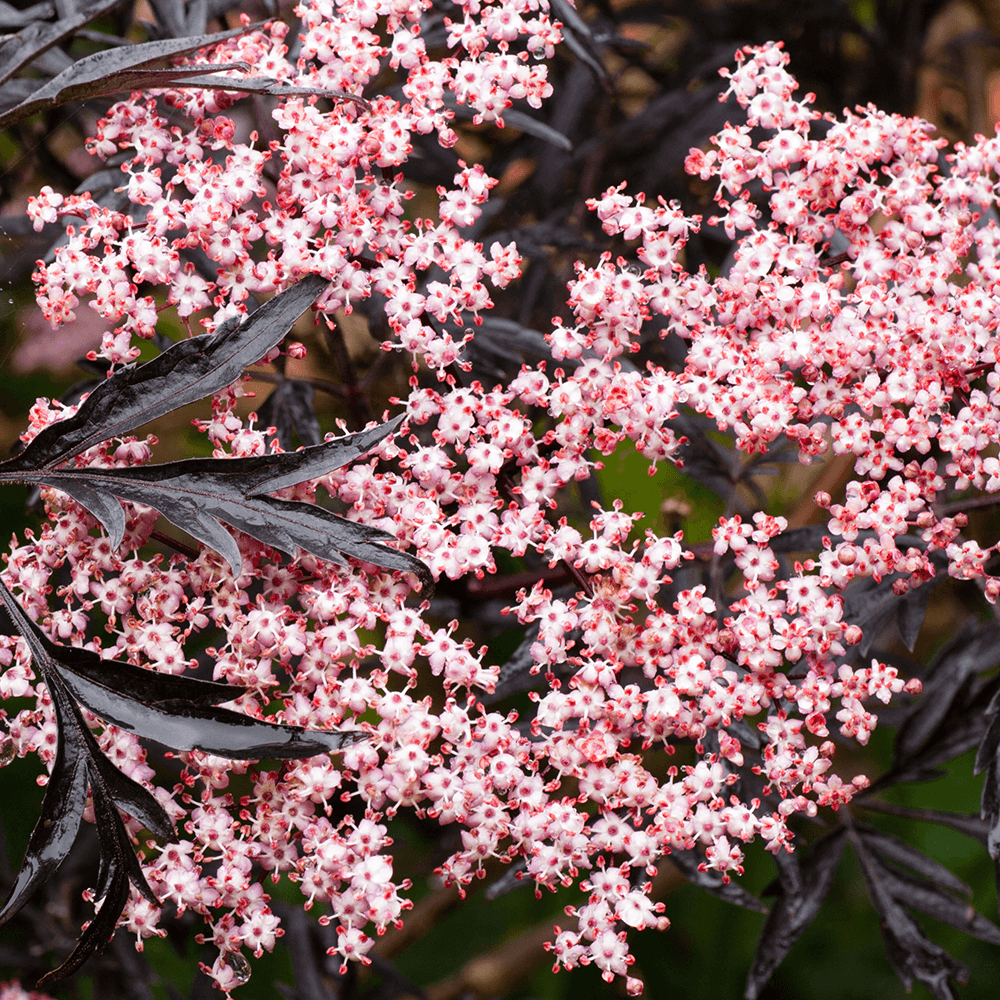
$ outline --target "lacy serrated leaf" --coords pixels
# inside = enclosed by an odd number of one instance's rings
[[[247,26],[212,34],[174,39],[165,39],[127,46],[106,49],[81,58],[39,88],[25,101],[0,115],[0,127],[6,127],[38,112],[68,103],[142,88],[163,73],[157,64],[165,64],[171,59],[249,32],[260,25]],[[191,68],[174,68],[158,85],[162,86],[173,76],[204,74],[206,66]]]
[[[65,720],[65,703],[54,697],[57,726],[57,745],[54,765],[48,781],[39,816],[30,838],[26,853],[11,892],[0,911],[0,925],[14,915],[41,886],[51,878],[64,861],[76,840],[83,819],[88,783],[87,765],[82,740],[77,729]]]
[[[973,675],[995,666],[1000,659],[1000,624],[992,622],[959,636],[943,650],[931,668],[930,676],[924,681],[923,695],[898,731],[894,754],[897,761],[907,760],[938,729],[947,714],[962,703],[963,695],[971,690]]]
[[[847,830],[840,828],[812,845],[806,856],[797,867],[799,883],[798,891],[789,891],[783,878],[777,899],[765,924],[748,979],[745,994],[746,1000],[754,1000],[794,943],[815,918],[831,887],[843,851]]]
[[[891,890],[893,883],[882,864],[866,849],[860,838],[856,837],[854,843],[865,877],[870,897],[880,917],[880,924],[888,957],[908,993],[911,989],[914,977],[923,983],[938,1000],[955,1000],[950,980],[965,982],[968,976],[968,969],[939,946],[927,939],[919,925],[893,896]]]
[[[883,883],[895,900],[979,939],[995,945],[1000,944],[1000,928],[977,912],[969,902],[957,898],[943,887],[932,882],[914,877],[890,864],[881,863]]]
[[[734,881],[724,882],[721,873],[713,870],[699,870],[703,858],[692,851],[673,851],[669,859],[692,884],[714,896],[734,905],[756,912],[767,913],[769,909],[761,900],[749,893]]]
[[[110,882],[100,910],[84,931],[71,954],[58,968],[46,974],[39,979],[36,986],[45,987],[68,977],[80,969],[90,956],[105,946],[113,935],[119,918],[128,900],[129,894],[129,880],[125,871],[119,867],[115,867],[112,872]]]
[[[212,334],[204,334],[176,344],[146,364],[124,368],[95,388],[72,416],[44,428],[19,455],[0,464],[0,481],[18,481],[17,473],[53,469],[96,444],[123,435],[175,409],[214,394],[237,380],[245,369],[264,356],[284,338],[297,318],[316,300],[329,284],[324,278],[312,274],[269,300],[242,322],[230,317]]]
[[[104,720],[178,751],[198,750],[235,759],[299,759],[339,750],[358,741],[359,733],[312,730],[257,719],[215,706],[221,701],[236,699],[245,689],[166,674],[154,674],[120,661],[106,660],[86,650],[64,646],[49,639],[24,612],[1,580],[0,597],[19,632],[26,638],[34,663],[51,687],[65,686],[74,699]]]
[[[244,688],[147,671],[127,663],[103,659],[94,652],[55,643],[27,616],[7,587],[0,580],[0,602],[15,628],[26,640],[35,666],[48,687],[55,709],[58,737],[56,757],[39,817],[14,887],[0,912],[0,924],[14,914],[65,860],[79,832],[90,787],[100,840],[100,861],[95,896],[104,902],[65,963],[39,981],[49,983],[68,976],[109,940],[128,898],[130,882],[152,903],[158,903],[136,856],[119,810],[126,812],[165,839],[175,836],[174,826],[164,808],[149,791],[118,770],[107,760],[77,707],[81,704],[101,718],[177,750],[199,750],[236,759],[297,759],[335,751],[364,738],[362,734],[310,730],[256,719],[215,706],[242,693]]]
[[[43,23],[34,23],[20,30],[16,34],[0,42],[0,82],[4,82],[55,44],[70,37],[84,25],[123,4],[126,0],[98,0],[70,16],[61,18],[53,24]]]
[[[971,896],[973,889],[959,879],[944,866],[925,855],[911,845],[892,835],[861,824],[856,824],[856,830],[863,840],[867,848],[883,858],[909,868],[925,878],[948,888],[955,892]]]
[[[294,452],[239,459],[193,459],[136,468],[82,468],[66,464],[75,456],[101,441],[125,434],[146,422],[221,389],[238,379],[245,367],[273,348],[327,285],[324,278],[310,276],[273,298],[242,323],[227,323],[214,335],[178,343],[145,365],[124,369],[97,386],[75,414],[42,430],[19,455],[0,464],[0,481],[22,481],[61,489],[88,510],[105,528],[115,549],[121,544],[127,526],[121,500],[150,506],[203,543],[221,553],[238,577],[243,567],[239,547],[226,525],[294,557],[300,549],[342,565],[346,555],[388,570],[414,573],[426,583],[431,579],[427,567],[415,557],[387,546],[395,537],[380,529],[345,519],[317,505],[276,499],[268,494],[326,474],[365,454],[399,426],[403,418]]]
[[[125,524],[110,505],[113,497],[154,508],[167,519],[222,554],[238,577],[243,563],[236,541],[222,525],[228,525],[294,557],[300,548],[319,557],[342,565],[346,555],[386,569],[414,573],[426,581],[430,578],[426,566],[415,557],[384,545],[395,540],[393,535],[378,528],[348,520],[314,504],[242,492],[241,487],[254,490],[243,473],[244,459],[192,459],[128,469],[103,469],[59,470],[44,475],[43,482],[73,496],[103,523],[115,548],[122,542]],[[340,460],[317,461],[339,450],[322,445],[274,458],[298,458],[302,469],[291,473],[276,469],[269,478],[283,487],[338,469]],[[90,494],[96,495],[100,503],[88,504]]]
[[[275,436],[283,449],[291,451],[293,432],[297,434],[302,445],[310,446],[322,443],[322,433],[314,405],[315,390],[311,384],[299,379],[284,379],[273,390],[258,410],[259,426],[265,429],[275,428],[276,434],[268,436],[268,443]]]
[[[944,825],[976,840],[985,845],[987,840],[988,827],[979,816],[943,812],[931,809],[904,807],[893,804],[861,798],[856,800],[857,804],[868,810]]]

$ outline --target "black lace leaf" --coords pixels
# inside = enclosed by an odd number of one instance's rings
[[[702,863],[702,856],[693,851],[673,851],[670,856],[670,861],[676,865],[688,880],[699,888],[727,902],[755,912],[768,913],[768,908],[762,901],[748,892],[734,881],[725,882],[720,872],[713,870],[700,870],[698,865]]]
[[[105,49],[79,59],[37,89],[24,101],[0,115],[0,127],[7,127],[33,114],[75,101],[126,92],[151,86],[165,86],[172,80],[188,75],[203,75],[208,66],[169,68],[169,60],[246,33],[255,26],[251,25],[217,33],[154,41]]]
[[[812,845],[801,863],[792,856],[777,858],[780,878],[777,898],[764,927],[747,983],[745,994],[746,1000],[755,1000],[770,977],[795,942],[812,922],[829,892],[846,842],[846,828],[840,828]]]
[[[370,448],[375,441],[388,435],[399,423],[399,418],[374,429],[290,453],[242,459],[194,459],[130,468],[56,470],[45,475],[45,483],[69,494],[102,522],[116,548],[124,537],[125,517],[118,499],[152,506],[173,523],[220,553],[238,576],[243,566],[238,544],[224,525],[237,529],[294,557],[298,548],[341,565],[347,555],[387,569],[413,573],[428,581],[430,576],[424,564],[411,555],[385,546],[395,538],[383,530],[343,518],[316,504],[272,498],[269,493],[334,470]]]
[[[26,66],[52,46],[68,38],[85,25],[122,4],[124,0],[97,0],[76,12],[53,23],[35,22],[27,25],[14,35],[4,38],[0,45],[0,82],[5,81]]]
[[[892,873],[866,847],[861,837],[855,837],[854,843],[864,874],[870,897],[880,917],[880,925],[888,957],[908,993],[915,978],[919,981],[939,1000],[955,1000],[951,980],[966,982],[969,970],[943,949],[928,939],[920,926],[895,896],[895,892],[900,892],[901,872]]]
[[[265,430],[274,427],[279,444],[287,451],[291,450],[293,433],[297,434],[302,445],[310,446],[319,444],[324,440],[314,406],[314,389],[311,384],[300,379],[287,378],[278,384],[258,410],[259,426]]]
[[[237,459],[195,459],[131,468],[97,468],[72,466],[69,461],[97,443],[120,436],[179,407],[215,393],[238,379],[245,368],[280,342],[300,315],[328,284],[319,276],[310,276],[276,296],[242,322],[225,322],[216,333],[175,344],[147,364],[127,367],[98,385],[72,416],[44,428],[20,454],[0,464],[0,481],[19,481],[53,487],[67,493],[100,521],[116,549],[124,537],[126,522],[121,500],[148,505],[202,542],[222,554],[238,576],[243,566],[238,544],[226,526],[237,529],[294,557],[300,549],[342,565],[346,555],[389,570],[415,573],[427,583],[431,574],[417,558],[384,545],[395,538],[385,531],[345,519],[317,505],[276,499],[268,495],[303,481],[322,476],[364,455],[401,424],[402,417],[369,429],[292,452]]]
[[[205,334],[174,344],[150,362],[124,368],[95,388],[74,414],[43,429],[20,454],[0,464],[0,478],[16,481],[15,473],[39,473],[53,469],[100,442],[123,435],[178,408],[210,396],[236,381],[246,368],[263,357],[283,339],[297,318],[316,300],[329,283],[319,276],[310,276],[278,294],[241,322],[234,318],[224,321],[213,334]]]
[[[94,897],[105,901],[65,962],[39,982],[49,983],[75,972],[91,954],[108,942],[127,900],[130,882],[152,903],[158,902],[144,876],[119,810],[128,813],[153,833],[169,840],[177,834],[165,809],[149,791],[117,769],[103,753],[81,714],[81,705],[103,719],[177,750],[200,750],[235,759],[301,758],[334,751],[356,742],[359,734],[329,731],[313,731],[253,718],[216,706],[241,695],[243,688],[187,677],[155,673],[124,662],[103,659],[94,652],[54,642],[27,616],[7,587],[0,580],[0,599],[16,630],[26,639],[34,664],[51,694],[56,716],[58,739],[55,759],[40,814],[14,887],[0,912],[0,924],[10,918],[61,866],[78,836],[89,789],[93,800],[100,843],[100,862]]]

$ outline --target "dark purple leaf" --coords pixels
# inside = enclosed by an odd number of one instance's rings
[[[28,24],[14,35],[4,39],[0,44],[0,82],[4,82],[52,46],[68,38],[89,22],[123,4],[126,0],[97,0],[70,16],[61,18],[53,24],[39,22]]]
[[[932,822],[947,826],[963,834],[979,841],[985,845],[987,840],[988,827],[980,817],[976,815],[953,814],[929,809],[904,807],[882,802],[858,798],[857,803],[865,808],[873,811],[902,816],[920,821]]]
[[[928,879],[959,893],[971,895],[972,889],[953,874],[949,869],[925,855],[909,844],[890,834],[859,824],[856,827],[867,848],[882,857],[913,870]]]
[[[259,720],[230,710],[193,704],[182,699],[146,705],[124,696],[122,692],[110,689],[66,670],[63,674],[65,682],[75,698],[96,715],[120,727],[179,751],[197,750],[232,759],[299,759],[336,751],[356,743],[365,733],[311,730]]]
[[[56,969],[46,974],[39,979],[36,986],[44,987],[68,977],[82,967],[89,957],[106,945],[114,933],[117,922],[128,900],[129,894],[129,878],[123,869],[116,867],[113,872],[102,907],[83,933],[69,957]]]
[[[193,35],[204,33],[206,29],[208,17],[207,6],[207,0],[191,0],[187,5],[187,16],[186,29],[185,33]]]
[[[370,109],[370,104],[359,96],[344,92],[315,87],[305,87],[287,84],[262,76],[253,77],[245,76],[234,78],[214,74],[204,75],[204,70],[211,68],[222,69],[231,67],[202,67],[202,75],[179,78],[172,82],[171,86],[179,88],[190,87],[257,94],[268,96],[318,96],[333,100],[347,101],[357,104],[365,109]]]
[[[724,883],[722,874],[713,870],[699,871],[699,866],[703,861],[703,857],[692,851],[673,851],[669,859],[693,885],[727,902],[756,912],[768,913],[767,906],[759,899],[749,893],[735,882]]]
[[[39,817],[31,835],[26,853],[14,885],[0,913],[0,923],[5,922],[25,904],[35,891],[51,878],[65,860],[77,837],[85,808],[88,784],[87,763],[83,741],[79,730],[66,719],[67,706],[63,700],[53,696],[58,731],[55,763],[48,782]]]
[[[245,689],[238,686],[181,675],[165,674],[139,667],[127,662],[103,658],[90,650],[54,643],[38,629],[38,637],[47,655],[74,674],[92,682],[128,693],[130,698],[145,705],[154,705],[179,699],[194,705],[209,707],[233,700],[243,694]]]
[[[979,939],[992,944],[1000,944],[1000,928],[977,912],[969,902],[957,898],[941,886],[925,880],[919,879],[888,864],[880,864],[881,876],[887,890],[897,902],[913,908]]]
[[[239,530],[294,557],[298,548],[341,565],[346,555],[392,571],[411,572],[428,581],[426,566],[413,556],[384,545],[395,537],[381,529],[347,520],[315,504],[277,499],[266,495],[239,495],[240,483],[268,477],[264,485],[270,490],[272,481],[287,485],[337,469],[337,462],[316,463],[317,456],[340,451],[324,445],[268,458],[289,458],[300,467],[291,474],[282,469],[255,470],[254,476],[242,477],[242,462],[256,459],[192,459],[128,469],[59,470],[38,476],[38,480],[72,495],[103,523],[115,548],[120,544],[124,531],[124,517],[112,505],[113,497],[153,507],[170,521],[222,554],[238,577],[243,565],[238,545],[223,523]],[[85,494],[93,492],[101,502],[89,505]]]
[[[929,599],[933,586],[932,582],[928,581],[919,586],[910,589],[898,605],[896,609],[896,623],[899,634],[906,648],[911,652],[914,648],[925,618]]]
[[[297,318],[319,297],[329,282],[313,274],[275,296],[240,323],[234,317],[221,324],[214,334],[206,334],[179,342],[146,364],[124,368],[95,389],[74,415],[42,430],[18,456],[0,464],[0,481],[16,481],[15,472],[51,469],[102,441],[127,434],[146,423],[180,407],[211,395],[236,381],[245,369],[263,357],[284,338]]]
[[[101,522],[117,549],[127,528],[121,500],[149,505],[180,527],[221,554],[239,575],[242,563],[238,545],[225,524],[295,557],[299,548],[338,564],[347,555],[391,571],[412,572],[429,582],[427,567],[413,556],[384,545],[394,537],[385,531],[342,518],[315,504],[279,500],[267,494],[328,473],[363,455],[399,426],[402,418],[347,436],[291,452],[241,459],[193,459],[129,469],[76,468],[65,463],[71,458],[100,441],[126,433],[149,420],[225,387],[283,338],[297,317],[327,285],[324,279],[312,275],[265,304],[243,323],[226,326],[216,335],[178,343],[145,365],[122,370],[96,387],[74,415],[44,429],[19,455],[0,464],[0,481],[24,481],[56,487],[74,498]]]
[[[984,760],[982,747],[977,755],[975,773],[981,773],[985,768],[985,773],[981,798],[981,818],[989,824],[986,845],[990,856],[996,861],[1000,856],[1000,750],[994,745],[992,756]],[[988,735],[994,733],[997,728],[997,721],[994,717]]]
[[[840,828],[810,846],[807,856],[798,864],[800,890],[789,894],[782,879],[778,897],[765,924],[745,990],[746,1000],[754,1000],[794,943],[815,918],[832,885],[845,843],[847,828]]]
[[[966,981],[969,970],[940,947],[927,939],[919,925],[893,896],[890,890],[893,884],[886,875],[884,867],[867,851],[859,837],[854,842],[862,867],[871,899],[880,917],[880,924],[889,959],[907,991],[911,991],[914,978],[923,983],[938,1000],[955,1000],[950,980]]]
[[[297,433],[300,443],[306,446],[318,445],[324,440],[314,406],[315,391],[311,384],[299,379],[284,379],[273,390],[258,410],[259,426],[266,429],[274,426],[279,444],[287,451],[291,450],[293,434]]]
[[[522,860],[513,865],[485,888],[484,895],[487,900],[492,901],[516,889],[523,888],[534,884],[533,880],[526,874],[526,863]]]
[[[249,25],[235,29],[200,36],[158,40],[125,47],[108,48],[79,59],[37,90],[25,101],[0,115],[0,127],[6,127],[33,114],[71,102],[154,86],[164,86],[174,76],[204,74],[205,67],[169,68],[169,60],[254,30],[259,25]]]
[[[160,26],[173,38],[178,38],[186,35],[185,26],[185,12],[182,0],[151,0],[152,7]]]
[[[971,689],[970,677],[995,665],[1000,659],[1000,624],[990,623],[959,637],[945,648],[934,663],[930,676],[925,680],[923,696],[900,728],[897,737],[894,756],[897,762],[907,760],[938,729],[954,703],[960,705]]]
[[[226,685],[163,674],[142,678],[148,672],[119,661],[106,661],[87,651],[52,642],[25,613],[1,580],[0,597],[19,632],[26,638],[34,662],[53,690],[64,684],[74,698],[100,718],[178,751],[198,750],[239,759],[297,759],[335,751],[356,742],[360,734],[313,730],[261,720],[213,706],[227,696]],[[228,699],[238,697],[244,689],[234,686],[228,690]],[[112,793],[121,785],[113,781],[107,785]],[[142,804],[139,795],[128,801]],[[122,808],[132,809],[122,801]]]

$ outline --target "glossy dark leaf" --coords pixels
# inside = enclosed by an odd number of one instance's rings
[[[129,894],[129,879],[124,870],[115,867],[101,909],[83,932],[70,956],[56,969],[42,976],[37,983],[37,987],[45,987],[66,978],[79,970],[90,957],[106,945],[114,933],[117,922],[128,900]]]
[[[161,27],[173,38],[178,38],[185,35],[185,12],[182,0],[151,0],[151,5]]]
[[[326,280],[312,275],[269,301],[242,323],[225,324],[216,335],[178,343],[147,364],[122,370],[98,385],[74,415],[44,429],[19,455],[0,464],[0,481],[25,481],[62,490],[91,512],[107,530],[114,548],[120,545],[127,525],[120,500],[149,505],[180,527],[221,554],[239,575],[242,565],[238,543],[225,526],[233,527],[294,557],[300,548],[341,565],[346,555],[392,571],[411,572],[429,582],[427,567],[413,556],[386,546],[394,537],[385,531],[343,518],[317,505],[276,499],[267,494],[328,473],[365,454],[400,425],[402,417],[375,427],[293,452],[240,459],[198,459],[134,468],[79,468],[66,464],[71,458],[100,441],[125,434],[148,421],[227,386],[285,336],[294,321],[326,287]]]
[[[720,872],[713,870],[700,871],[698,866],[704,859],[693,851],[673,851],[669,859],[692,884],[714,896],[734,905],[756,912],[767,913],[769,908],[762,901],[745,890],[735,881],[725,883]]]
[[[219,552],[239,576],[243,562],[235,539],[223,525],[228,525],[294,557],[298,548],[341,565],[345,555],[391,570],[414,573],[428,581],[428,569],[415,557],[382,544],[395,538],[381,529],[350,521],[314,504],[239,492],[242,484],[254,491],[253,478],[265,479],[265,489],[272,490],[271,481],[282,483],[276,489],[338,469],[338,460],[320,462],[316,459],[340,452],[335,441],[318,447],[266,458],[288,458],[293,471],[265,469],[259,477],[243,475],[243,459],[192,459],[128,469],[59,470],[39,476],[39,480],[71,495],[103,523],[115,547],[120,544],[125,528],[124,515],[115,498],[151,506],[179,527]],[[386,425],[377,430],[387,434]]]
[[[282,448],[289,452],[293,446],[293,434],[297,434],[301,444],[308,446],[321,444],[323,437],[314,406],[315,391],[312,385],[300,379],[284,379],[273,390],[258,410],[259,426],[264,429],[275,427],[277,439]]]
[[[954,708],[961,710],[972,689],[972,676],[1000,663],[1000,624],[991,622],[958,637],[944,649],[932,666],[930,674],[924,681],[924,694],[901,726],[897,736],[894,754],[896,761],[903,761],[914,755],[917,749],[939,729],[945,717]]]
[[[926,616],[928,601],[933,588],[932,582],[928,581],[917,587],[911,588],[897,606],[896,611],[896,621],[897,629],[902,640],[907,649],[912,652]]]
[[[842,827],[810,846],[807,856],[798,863],[799,890],[795,892],[789,892],[782,881],[778,897],[765,924],[745,990],[746,1000],[754,1000],[797,939],[812,922],[829,892],[843,851],[847,831]]]
[[[108,48],[79,59],[35,91],[28,99],[0,116],[0,127],[6,127],[33,114],[71,102],[139,89],[158,79],[157,73],[169,68],[171,74],[179,78],[185,75],[203,75],[206,67],[198,67],[188,74],[186,68],[170,68],[168,60],[246,33],[257,26],[249,25],[237,29],[191,37],[158,40],[125,47]],[[161,80],[158,85],[163,86],[166,80]]]
[[[100,718],[178,751],[199,750],[234,759],[297,759],[338,750],[359,740],[358,733],[304,730],[299,727],[268,722],[214,706],[221,701],[234,699],[244,692],[242,688],[159,673],[147,679],[140,675],[153,673],[122,662],[103,660],[95,654],[51,641],[23,611],[0,580],[0,595],[19,632],[26,638],[35,664],[51,686],[54,677],[70,691],[75,699]],[[119,805],[129,810],[123,795]],[[119,786],[109,783],[112,793]]]
[[[183,78],[179,77],[169,85],[178,88],[192,87],[271,96],[313,96],[324,97],[331,100],[348,101],[367,109],[371,106],[363,98],[345,92],[315,87],[305,87],[287,84],[265,77],[252,77],[246,76],[235,78],[214,74],[205,75],[204,70],[212,67],[203,67],[201,71],[202,75],[191,75]],[[231,67],[214,67],[220,69]]]
[[[604,87],[608,86],[608,73],[601,60],[600,52],[594,43],[590,28],[571,3],[566,0],[552,0],[552,7],[559,19],[563,24],[563,40],[577,58],[587,66]]]
[[[881,857],[911,869],[923,877],[962,894],[971,895],[972,889],[958,878],[946,867],[928,857],[911,845],[890,834],[859,824],[855,827],[868,849]]]
[[[89,22],[123,4],[126,0],[97,0],[70,16],[61,18],[53,24],[36,22],[27,26],[0,42],[0,82],[4,82],[52,46],[68,38]]]
[[[950,813],[929,809],[904,807],[878,801],[873,801],[864,798],[856,800],[858,804],[869,810],[944,825],[976,840],[985,845],[987,840],[988,827],[979,816]]]
[[[145,705],[77,675],[66,676],[66,684],[76,698],[98,716],[123,728],[179,751],[199,750],[226,758],[243,760],[272,759],[300,759],[340,750],[357,742],[363,733],[311,730],[259,720],[227,709],[194,705],[182,700]]]
[[[893,896],[891,890],[893,884],[886,876],[884,868],[866,849],[858,837],[855,844],[871,899],[880,917],[880,925],[889,959],[905,988],[910,991],[915,977],[939,1000],[955,1000],[950,980],[967,981],[968,969],[937,945],[927,939],[919,925]]]
[[[893,592],[894,578],[887,578],[878,583],[871,578],[856,578],[847,588],[844,594],[843,621],[858,625],[863,629],[863,638],[858,648],[861,655],[867,657],[879,632],[894,614],[902,598]]]
[[[88,786],[87,763],[79,730],[66,717],[66,705],[62,699],[53,697],[57,726],[57,745],[55,762],[48,782],[39,817],[34,828],[15,883],[0,913],[0,924],[9,919],[58,870],[74,844],[82,822]]]
[[[573,143],[563,134],[547,124],[520,110],[511,108],[504,111],[503,116],[504,123],[509,127],[517,129],[567,152],[573,152]]]
[[[986,734],[992,720],[986,713],[987,706],[1000,687],[1000,677],[984,681],[973,675],[968,677],[949,705],[947,712],[922,746],[908,758],[895,764],[889,775],[876,781],[869,791],[884,787],[892,781],[927,780],[930,772],[979,744]]]
[[[977,755],[975,773],[985,772],[981,797],[981,817],[989,826],[986,843],[989,854],[996,861],[1000,856],[1000,750],[996,747],[995,733],[998,727],[997,719],[993,718],[988,735],[993,746],[992,755],[985,757],[982,745]]]
[[[897,902],[915,909],[981,940],[996,945],[1000,944],[1000,928],[977,912],[968,901],[957,898],[945,888],[930,881],[917,878],[888,864],[882,864],[881,868],[884,885]]]
[[[245,369],[263,357],[284,338],[297,318],[318,298],[329,282],[313,274],[275,296],[240,323],[235,317],[221,324],[213,334],[205,334],[178,343],[145,364],[124,368],[93,391],[75,414],[42,430],[18,456],[0,464],[0,481],[15,481],[14,472],[48,470],[102,441],[127,434],[146,423],[180,407],[212,395],[237,380]]]

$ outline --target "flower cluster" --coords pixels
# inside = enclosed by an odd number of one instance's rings
[[[608,254],[577,268],[567,301],[573,321],[553,321],[550,363],[524,367],[508,386],[459,385],[446,371],[461,362],[463,344],[431,321],[471,320],[492,306],[485,282],[502,287],[518,275],[517,248],[464,239],[495,183],[479,166],[462,164],[451,188],[438,189],[438,219],[407,218],[408,187],[395,174],[416,132],[453,143],[447,94],[492,121],[516,98],[536,104],[548,94],[544,62],[560,35],[543,2],[467,3],[447,26],[455,57],[430,59],[421,36],[420,1],[314,0],[299,10],[306,26],[300,60],[289,63],[280,22],[218,45],[210,61],[250,64],[256,74],[336,93],[332,110],[293,96],[274,113],[280,141],[237,140],[229,92],[169,91],[165,98],[192,119],[188,131],[169,124],[148,94],[114,105],[90,146],[101,157],[127,149],[122,182],[135,209],[128,215],[44,190],[29,209],[37,224],[74,219],[51,264],[38,264],[38,303],[55,326],[86,298],[110,325],[99,355],[115,365],[134,359],[164,300],[209,330],[246,309],[247,296],[276,292],[313,272],[329,279],[319,316],[379,294],[397,346],[440,377],[411,383],[404,429],[363,461],[294,490],[301,499],[324,487],[360,523],[389,530],[440,579],[481,578],[531,550],[576,582],[558,593],[540,582],[519,592],[508,611],[528,632],[532,673],[540,677],[529,718],[490,707],[500,668],[411,597],[410,580],[357,563],[340,568],[307,555],[287,561],[245,536],[239,578],[208,548],[193,558],[143,555],[156,512],[129,504],[126,541],[114,552],[92,517],[62,493],[45,491],[48,518],[40,533],[13,540],[2,576],[31,614],[58,639],[172,674],[187,671],[198,638],[212,637],[216,677],[246,686],[242,711],[300,725],[364,722],[371,737],[340,755],[242,771],[248,794],[227,791],[241,767],[196,751],[184,754],[178,784],[156,793],[183,827],[178,843],[142,842],[143,869],[162,903],[199,914],[220,956],[210,972],[225,990],[239,984],[243,949],[260,956],[283,933],[258,872],[292,880],[335,928],[341,959],[364,961],[378,934],[405,919],[410,883],[395,870],[385,821],[403,809],[460,831],[459,845],[439,869],[447,882],[466,887],[492,859],[518,865],[539,890],[577,886],[585,896],[550,945],[558,968],[590,963],[637,994],[626,930],[669,924],[644,877],[673,852],[695,852],[702,871],[742,874],[745,846],[759,837],[773,853],[794,849],[790,818],[849,803],[868,778],[836,774],[831,728],[864,745],[878,721],[874,704],[920,688],[886,664],[849,657],[862,631],[845,620],[841,592],[853,579],[894,577],[897,594],[927,582],[944,559],[952,576],[978,580],[993,601],[1000,584],[986,569],[995,548],[961,537],[966,518],[940,516],[934,500],[942,490],[1000,490],[1000,465],[990,450],[1000,422],[999,227],[976,213],[996,198],[1000,139],[959,148],[942,174],[928,124],[867,108],[826,123],[797,90],[780,45],[744,50],[728,80],[747,122],[722,129],[710,151],[692,150],[687,170],[718,185],[719,224],[738,242],[732,269],[719,276],[684,270],[685,242],[702,220],[615,187],[590,203],[606,233],[628,241],[645,270]],[[723,517],[713,533],[715,559],[731,558],[736,580],[725,594],[671,584],[694,558],[681,536],[640,530],[620,500],[582,520],[568,515],[564,492],[627,441],[651,463],[677,460],[684,441],[672,422],[685,408],[709,416],[747,456],[791,440],[806,464],[832,451],[854,462],[843,504],[816,497],[829,516],[822,548],[782,578],[775,542],[789,527],[782,516]],[[7,723],[17,754],[54,758],[54,712],[21,640],[0,637],[0,695],[37,698]],[[261,454],[265,433],[237,416],[233,389],[203,426],[218,454]],[[681,371],[627,363],[652,316],[688,344]],[[101,744],[129,775],[150,785],[155,775],[135,737],[106,725]],[[406,71],[405,101],[357,96],[385,59]],[[144,462],[154,442],[126,439],[94,448],[88,460],[110,466]],[[158,909],[134,893],[123,920],[139,941],[161,932]],[[219,265],[214,283],[180,261],[194,247]],[[32,412],[33,433],[62,417],[63,410],[42,400]],[[841,261],[824,255],[838,231],[849,246]],[[680,744],[694,745],[693,764],[668,763]],[[345,820],[330,814],[340,800],[357,807]]]

